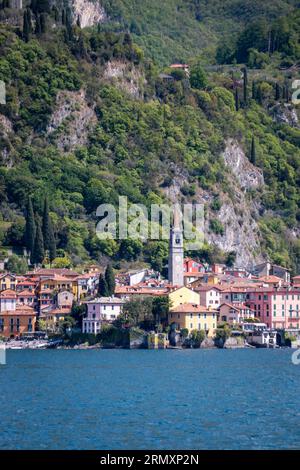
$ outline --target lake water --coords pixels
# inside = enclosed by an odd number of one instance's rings
[[[300,367],[291,363],[291,350],[169,350],[165,351],[89,350],[41,350],[7,351],[7,366],[0,366],[0,449],[240,449],[300,449]]]

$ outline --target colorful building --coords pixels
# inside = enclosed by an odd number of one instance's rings
[[[125,300],[119,298],[113,297],[102,297],[85,303],[87,307],[87,312],[83,319],[82,325],[82,329],[83,333],[99,334],[103,324],[110,323],[117,319],[121,313]]]
[[[36,314],[33,308],[26,306],[18,306],[14,311],[8,311],[0,312],[0,336],[4,336],[6,338],[16,338],[21,336],[27,333],[31,333],[35,331],[36,318]]]
[[[17,282],[18,282],[16,276],[13,275],[9,273],[5,273],[7,274],[0,275],[0,291],[9,290],[16,290]]]
[[[204,307],[197,304],[189,303],[184,303],[172,308],[171,309],[168,315],[168,324],[175,324],[177,330],[187,329],[190,334],[194,330],[204,330],[209,338],[210,337],[214,336],[217,326],[217,321],[218,311],[214,309]]]
[[[186,287],[182,287],[177,289],[176,289],[169,293],[169,297],[171,305],[171,308],[174,308],[184,304],[193,304],[200,305],[200,294]]]

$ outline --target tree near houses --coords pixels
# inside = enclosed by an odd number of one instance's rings
[[[250,157],[250,161],[254,166],[256,163],[256,149],[255,140],[253,136],[252,138],[251,147]]]
[[[30,254],[32,256],[34,248],[35,237],[36,233],[36,226],[35,222],[34,215],[31,198],[29,196],[27,206],[25,233],[25,243],[26,247]]]
[[[40,220],[38,216],[36,219],[36,233],[35,237],[33,254],[32,259],[33,264],[40,264],[43,262],[45,254],[43,237]]]
[[[190,77],[190,83],[192,87],[193,88],[200,89],[205,88],[208,84],[208,82],[206,74],[200,64],[196,64],[198,65],[193,66],[191,70]]]
[[[42,229],[44,244],[44,249],[48,251],[49,255],[50,262],[52,262],[56,257],[56,246],[54,234],[53,227],[51,219],[49,215],[49,209],[48,200],[46,196],[44,203],[43,218],[42,225]]]
[[[98,295],[101,297],[107,297],[109,296],[109,292],[106,280],[102,273],[101,275],[100,273],[99,278],[98,291]]]
[[[115,290],[115,278],[113,270],[111,266],[112,265],[108,265],[105,272],[105,279],[109,296],[111,296],[114,294]]]

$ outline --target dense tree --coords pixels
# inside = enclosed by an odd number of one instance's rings
[[[105,274],[105,278],[108,294],[110,296],[112,296],[114,294],[115,290],[115,278],[113,270],[110,264],[109,264],[106,269]]]
[[[44,259],[45,254],[44,247],[43,235],[42,232],[40,218],[36,216],[36,231],[34,245],[33,254],[31,258],[32,265],[33,264],[38,265],[42,263]]]
[[[276,82],[275,89],[275,100],[278,101],[281,99],[281,88],[278,82]]]
[[[24,257],[16,256],[18,255],[13,255],[11,256],[10,256],[5,266],[6,270],[12,273],[20,275],[25,274],[28,270],[28,265],[27,261]]]
[[[33,254],[34,246],[36,231],[36,227],[33,209],[31,197],[29,197],[28,200],[27,204],[26,217],[25,236],[24,237],[25,241],[25,245],[28,251],[31,255]]]
[[[102,273],[99,276],[98,291],[98,295],[101,297],[107,297],[110,295],[109,292],[106,280]]]
[[[256,150],[255,139],[253,135],[251,143],[250,158],[250,162],[254,165],[256,165]]]
[[[50,261],[52,262],[56,257],[56,245],[53,227],[49,212],[48,200],[46,196],[44,203],[44,206],[42,224],[42,229],[44,244],[44,249],[48,251]]]
[[[23,17],[23,38],[25,42],[28,42],[29,40],[30,28],[29,21],[28,17],[27,10],[24,10]]]
[[[235,93],[235,107],[236,111],[238,111],[240,106],[239,99],[239,94],[238,89],[236,86]]]
[[[248,74],[246,66],[243,70],[243,94],[244,104],[246,105],[248,101]]]
[[[190,82],[192,87],[197,89],[201,89],[205,88],[208,84],[208,82],[206,74],[200,64],[197,64],[191,68],[190,75]]]

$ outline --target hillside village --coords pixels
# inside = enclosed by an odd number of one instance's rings
[[[176,8],[176,18],[187,20],[188,31],[197,31],[191,40],[186,32],[183,42],[162,34],[158,42],[156,35],[160,19],[152,20],[150,1],[135,19],[121,2],[1,0],[0,5],[0,78],[6,85],[7,101],[0,104],[0,335],[12,348],[34,345],[65,347],[83,346],[199,347],[259,345],[264,346],[283,346],[297,342],[299,335],[300,280],[299,275],[299,145],[300,139],[299,108],[292,101],[293,81],[299,74],[299,14],[291,1],[286,9],[268,5],[256,19],[255,8],[247,12],[253,24],[243,20],[229,2],[223,8],[229,25],[236,27],[232,41],[225,41],[217,28],[211,30],[206,18],[215,18],[217,7],[203,11],[198,1]],[[204,247],[196,253],[184,253],[182,233],[177,233],[180,241],[142,243],[135,240],[98,240],[95,234],[96,212],[99,204],[116,203],[120,195],[125,195],[131,204],[202,203],[205,211]],[[194,51],[188,54],[190,40]]]
[[[104,346],[103,333],[107,336],[117,330],[129,333],[139,328],[141,340],[127,343],[127,347],[148,347],[153,348],[176,347],[213,347],[217,345],[223,347],[242,347],[247,344],[260,347],[272,347],[296,344],[300,333],[300,276],[295,276],[291,279],[288,269],[267,262],[257,265],[253,271],[222,265],[205,265],[189,257],[184,257],[183,235],[180,227],[173,227],[170,237],[169,258],[169,279],[163,279],[160,273],[147,269],[116,273],[108,266],[89,265],[82,274],[65,268],[38,268],[22,276],[7,272],[0,274],[0,338],[6,341],[9,348],[34,347],[46,347],[72,344],[72,338],[75,334],[75,346],[97,343],[99,348]],[[118,343],[111,340],[110,347],[116,347]]]

